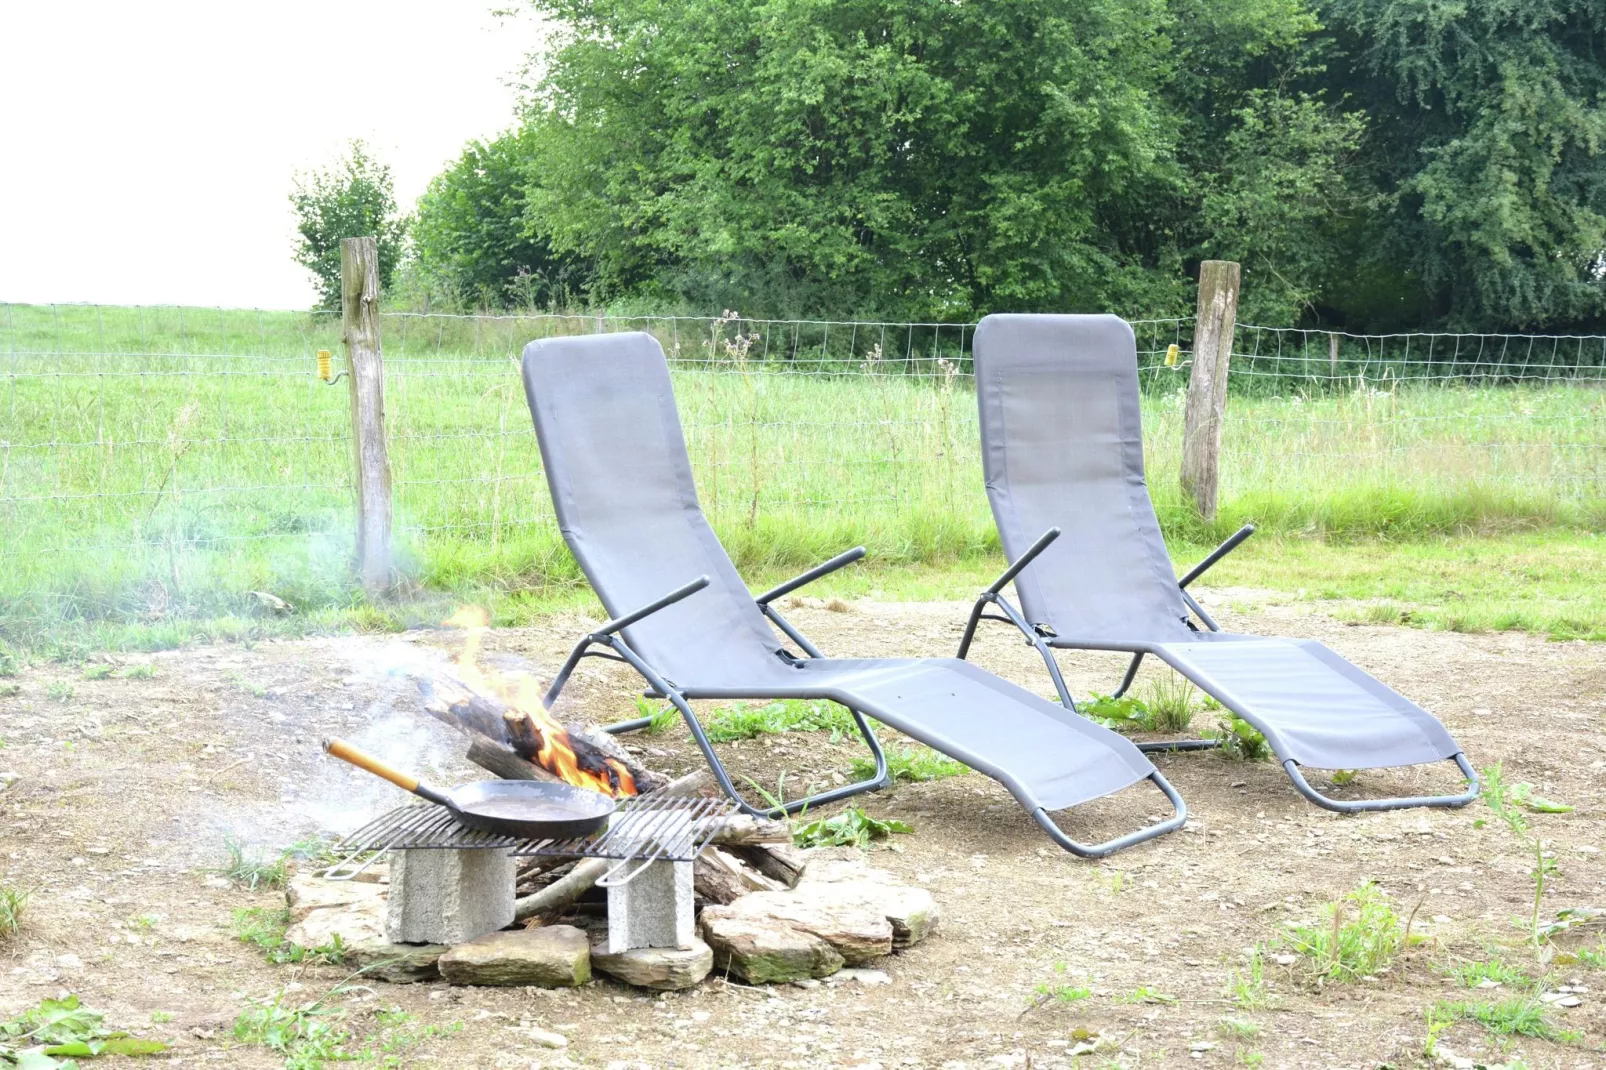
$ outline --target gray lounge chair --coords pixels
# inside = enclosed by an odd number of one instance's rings
[[[871,778],[785,804],[787,813],[890,785],[885,759],[866,717],[871,716],[1001,782],[1054,840],[1080,856],[1100,856],[1175,829],[1185,821],[1186,807],[1166,780],[1129,740],[959,659],[849,660],[827,658],[773,607],[778,598],[863,556],[862,548],[847,552],[758,597],[751,596],[700,509],[663,351],[648,333],[622,333],[531,342],[522,356],[524,381],[561,533],[612,619],[578,642],[545,696],[549,708],[583,656],[622,660],[679,710],[722,789],[749,813],[766,813],[742,801],[689,703],[697,699],[830,699],[848,708],[877,765]],[[1169,819],[1094,846],[1077,843],[1058,828],[1049,813],[1113,793],[1147,778],[1154,782],[1176,811]],[[642,719],[613,726],[609,731],[628,731],[646,725]],[[783,645],[772,624],[796,647]]]
[[[1456,741],[1435,717],[1318,642],[1224,634],[1185,588],[1254,531],[1245,526],[1179,580],[1173,571],[1144,478],[1136,349],[1129,324],[1109,315],[991,315],[980,321],[973,346],[987,491],[1010,569],[977,599],[957,653],[965,659],[980,619],[1012,623],[1040,653],[1065,708],[1076,709],[1052,651],[1093,650],[1133,653],[1118,695],[1129,686],[1145,654],[1156,655],[1263,734],[1299,791],[1314,803],[1337,812],[1467,804],[1478,796],[1479,780]],[[1453,759],[1469,784],[1463,794],[1350,801],[1325,797],[1308,784],[1300,768],[1365,769],[1434,763]],[[1021,604],[1016,608],[1001,592],[1012,579]]]

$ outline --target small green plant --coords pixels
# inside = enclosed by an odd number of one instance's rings
[[[886,753],[887,772],[895,780],[914,782],[927,782],[964,774],[970,770],[963,764],[927,748],[904,748],[899,751]],[[875,773],[875,762],[870,758],[862,755],[853,759],[852,772],[856,779],[867,779]]]
[[[1149,709],[1143,701],[1129,694],[1118,697],[1095,693],[1091,697],[1077,704],[1078,711],[1084,716],[1116,731],[1149,731],[1153,727]]]
[[[1536,983],[1523,968],[1509,964],[1498,958],[1487,961],[1468,962],[1445,968],[1444,972],[1453,977],[1465,987],[1474,988],[1490,982],[1517,987],[1526,987]]]
[[[705,732],[711,742],[719,743],[755,738],[760,735],[811,731],[830,731],[834,743],[844,734],[858,730],[851,714],[845,707],[823,700],[788,700],[775,701],[759,706],[743,704],[716,709],[705,726]]]
[[[30,893],[14,887],[7,883],[0,882],[0,940],[13,935],[19,931],[25,909]]]
[[[7,697],[14,696],[21,693],[21,685],[11,681],[0,682],[0,697]]]
[[[16,676],[20,669],[20,658],[5,645],[0,642],[0,678],[8,678]]]
[[[1492,1033],[1505,1036],[1522,1036],[1561,1043],[1574,1043],[1581,1039],[1580,1034],[1559,1028],[1548,1016],[1546,1007],[1537,997],[1536,993],[1531,992],[1522,996],[1497,1002],[1440,1001],[1428,1012],[1430,1049],[1445,1027],[1459,1021],[1476,1021]]]
[[[281,860],[307,864],[311,869],[322,869],[332,865],[339,860],[339,853],[334,849],[338,841],[315,836],[300,839],[281,852]]]
[[[1151,729],[1160,732],[1181,732],[1190,728],[1197,703],[1198,689],[1189,681],[1174,672],[1169,672],[1149,682],[1146,701]]]
[[[1265,954],[1263,946],[1257,945],[1250,953],[1243,969],[1235,967],[1229,971],[1227,995],[1240,1010],[1254,1010],[1270,1007],[1273,1002],[1268,993],[1265,972]]]
[[[1229,1016],[1224,1016],[1217,1021],[1217,1032],[1225,1038],[1241,1040],[1251,1040],[1261,1035],[1262,1027],[1258,1024],[1250,1020]]]
[[[248,679],[241,673],[236,671],[228,674],[227,678],[234,686],[258,699],[265,698],[267,694],[267,688]],[[360,627],[356,630],[363,631]]]
[[[254,852],[231,834],[226,834],[224,840],[226,860],[223,866],[214,871],[236,884],[254,891],[260,887],[274,888],[283,886],[287,876],[286,855],[282,853],[271,860]]]
[[[1141,986],[1131,992],[1115,997],[1117,1002],[1131,1004],[1174,1004],[1178,1002],[1178,997],[1162,993],[1149,986]]]
[[[154,1024],[163,1024],[173,1021],[176,1016],[173,1012],[159,1010],[150,1012],[150,1021]]]
[[[1549,878],[1559,875],[1559,869],[1550,853],[1545,850],[1545,841],[1534,832],[1522,810],[1526,802],[1532,800],[1530,784],[1509,785],[1504,781],[1502,765],[1497,764],[1483,769],[1484,788],[1483,799],[1499,820],[1503,822],[1534,861],[1530,874],[1534,888],[1531,913],[1528,924],[1530,942],[1537,952],[1545,938],[1541,925],[1542,901]],[[1474,827],[1482,828],[1488,821],[1480,818],[1474,821]]]
[[[1272,756],[1271,748],[1263,735],[1252,726],[1233,713],[1227,711],[1216,727],[1205,734],[1221,742],[1221,753],[1230,759],[1258,762],[1268,761]]]
[[[353,1057],[344,1049],[349,1036],[341,1027],[345,1017],[343,1012],[327,1008],[323,1005],[328,996],[299,1006],[285,1004],[285,991],[281,990],[268,1000],[251,1001],[251,1006],[237,1018],[233,1030],[235,1038],[243,1043],[260,1044],[286,1057],[286,1070],[312,1070],[328,1061],[347,1061]]]
[[[150,679],[156,677],[156,670],[154,664],[148,663],[138,663],[126,666],[118,675],[126,679]]]
[[[69,994],[59,999],[44,999],[35,1007],[8,1021],[0,1021],[0,1066],[15,1067],[19,1070],[76,1070],[78,1059],[105,1055],[144,1056],[166,1052],[167,1045],[159,1041],[136,1038],[126,1032],[108,1029],[104,1024],[102,1014],[82,1006],[76,995]]]
[[[645,728],[646,734],[650,736],[660,735],[673,727],[679,717],[679,711],[671,704],[655,708],[645,697],[639,696],[634,700],[638,719],[643,718],[649,722]]]
[[[894,834],[908,834],[914,831],[906,822],[892,819],[876,819],[857,807],[852,807],[831,818],[811,821],[794,830],[794,841],[800,847],[853,846],[864,850],[871,841],[887,838]]]
[[[290,920],[290,911],[286,908],[272,908],[256,907],[236,909],[234,913],[235,934],[237,938],[260,949],[268,962],[275,964],[297,963],[311,961],[334,965],[342,963],[346,956],[346,946],[337,934],[330,943],[313,948],[306,948],[284,939]]]
[[[53,681],[47,685],[47,695],[52,699],[61,703],[68,703],[75,697],[76,693],[74,686],[70,683],[63,681]]]
[[[1409,921],[1403,924],[1384,894],[1375,884],[1368,882],[1336,902],[1325,904],[1321,911],[1322,921],[1315,925],[1295,927],[1288,935],[1291,950],[1305,959],[1314,979],[1339,982],[1352,982],[1387,969],[1396,955],[1410,944]]]
[[[1023,1015],[1047,1003],[1056,1002],[1068,1004],[1082,1001],[1092,997],[1092,989],[1086,985],[1073,985],[1057,981],[1040,983],[1035,986],[1033,998]],[[1053,968],[1056,974],[1062,976],[1068,971],[1065,962],[1056,962]]]
[[[112,665],[102,662],[85,665],[82,671],[83,678],[87,680],[103,680],[109,678],[112,674],[114,669]]]

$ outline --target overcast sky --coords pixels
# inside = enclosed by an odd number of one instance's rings
[[[336,157],[348,139],[361,136],[393,169],[399,198],[407,207],[466,141],[510,126],[515,100],[509,84],[541,35],[533,19],[504,20],[491,15],[493,0],[289,0],[252,4],[165,0],[82,0],[76,3],[0,3],[0,302],[169,303],[255,308],[307,308],[314,294],[305,272],[291,261],[293,219],[286,200],[293,172]]]

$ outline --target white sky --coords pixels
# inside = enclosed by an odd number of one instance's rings
[[[0,3],[0,302],[168,303],[257,308],[302,308],[314,301],[307,274],[292,262],[293,220],[287,201],[293,171],[333,160],[350,138],[362,137],[393,170],[399,202],[408,207],[469,138],[492,135],[511,124],[514,108],[512,81],[541,34],[534,19],[501,20],[490,14],[494,0],[277,0],[253,5],[185,0],[81,0],[77,3],[23,2]]]

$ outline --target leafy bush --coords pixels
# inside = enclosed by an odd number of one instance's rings
[[[583,260],[554,253],[547,239],[534,233],[525,217],[527,189],[533,180],[527,165],[533,150],[529,127],[498,136],[490,142],[470,141],[457,161],[433,180],[420,200],[411,235],[424,282],[452,302],[524,307],[560,305],[579,296],[591,273]]]
[[[331,166],[295,175],[290,200],[298,220],[295,261],[314,275],[320,308],[335,309],[341,308],[341,239],[371,235],[377,240],[380,287],[389,288],[403,251],[408,222],[398,211],[389,167],[374,159],[362,141],[353,140],[344,156]]]
[[[1232,712],[1226,712],[1216,728],[1207,733],[1208,737],[1221,740],[1221,753],[1230,759],[1258,762],[1269,761],[1273,755],[1271,749],[1263,734]]]
[[[68,994],[58,999],[47,999],[14,1019],[0,1022],[0,1066],[15,1066],[20,1070],[75,1070],[78,1058],[91,1058],[103,1055],[144,1056],[166,1052],[167,1045],[158,1041],[136,1038],[123,1031],[110,1030],[103,1024],[103,1015],[82,1006],[76,995]]]
[[[909,834],[915,830],[907,823],[892,819],[875,819],[857,807],[846,810],[832,818],[812,820],[794,830],[794,842],[801,847],[851,846],[865,849],[871,841],[887,838],[894,834]]]

